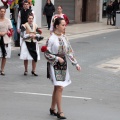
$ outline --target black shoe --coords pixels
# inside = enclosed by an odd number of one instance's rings
[[[31,71],[31,74],[35,76],[39,76],[33,71]]]
[[[20,53],[17,55],[20,56]]]
[[[57,113],[57,118],[62,119],[68,119],[64,116],[59,115],[64,112],[59,112],[61,113]]]
[[[28,72],[26,71],[25,70],[24,75],[27,76]]]
[[[0,74],[3,76],[5,76],[5,73],[2,71],[0,71]]]
[[[56,110],[54,109],[53,111],[50,107],[50,111],[49,109],[50,113],[50,115],[57,116],[57,113],[53,112]]]

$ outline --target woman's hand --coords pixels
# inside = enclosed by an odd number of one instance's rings
[[[19,29],[17,29],[17,31],[20,35],[21,30]]]
[[[77,70],[80,71],[81,71],[81,68],[79,64],[77,64],[76,67]]]
[[[7,34],[7,32],[1,32],[0,35],[3,36]]]
[[[36,35],[32,34],[30,34],[30,37],[33,39],[35,39]]]
[[[10,34],[11,33],[8,29],[7,33]]]
[[[65,62],[64,61],[61,57],[58,57],[58,60],[61,64]]]

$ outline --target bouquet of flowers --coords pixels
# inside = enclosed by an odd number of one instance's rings
[[[39,28],[38,27],[37,32],[40,34],[42,34],[42,30]]]
[[[46,52],[48,50],[47,47],[48,46],[42,46],[41,48],[41,52]]]
[[[10,37],[12,37],[13,33],[13,29],[9,29],[11,30],[8,30],[7,35]]]

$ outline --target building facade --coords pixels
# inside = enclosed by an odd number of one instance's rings
[[[75,21],[75,23],[87,22],[90,21],[88,22],[96,21],[100,21],[101,13],[100,14],[101,7],[103,0],[55,0],[55,6],[57,7],[58,5],[62,5],[64,10],[64,13],[68,15],[69,19]]]
[[[76,23],[89,22],[94,22],[96,21],[101,22],[102,20],[102,16],[103,4],[103,0],[51,0],[52,2],[55,6],[56,9],[58,5],[62,5],[63,7],[63,13],[64,13],[69,17],[70,21],[72,21]],[[46,0],[35,0],[35,6],[33,6],[33,10],[34,10],[36,16],[36,20],[37,24],[41,27],[45,25],[46,25],[46,19],[42,14],[44,6],[46,2]],[[7,16],[9,16],[9,10],[7,10]],[[1,6],[1,2],[0,0],[0,4]]]
[[[69,18],[71,22],[79,23],[86,22],[97,22],[95,21],[101,22],[102,20],[102,14],[103,0],[52,0],[53,4],[54,3],[56,10],[58,5],[62,5],[63,9],[63,13],[65,13]],[[46,1],[44,0],[42,0],[42,5],[43,7]],[[45,18],[42,18],[43,21],[42,24],[46,23],[44,22]]]

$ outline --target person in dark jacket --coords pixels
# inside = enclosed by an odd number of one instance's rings
[[[113,24],[115,27],[116,21],[116,11],[119,10],[119,5],[118,0],[116,0],[114,1],[112,7],[113,5],[113,10],[112,14],[113,16],[112,15],[113,19]]]
[[[110,1],[106,9],[107,17],[107,25],[111,24],[109,25],[111,25],[112,12],[113,9],[112,4],[114,2]]]
[[[54,11],[55,13],[55,8],[51,1],[52,0],[47,0],[45,5],[44,8],[43,15],[46,15],[46,18],[48,26],[48,31],[50,28],[51,21]]]

